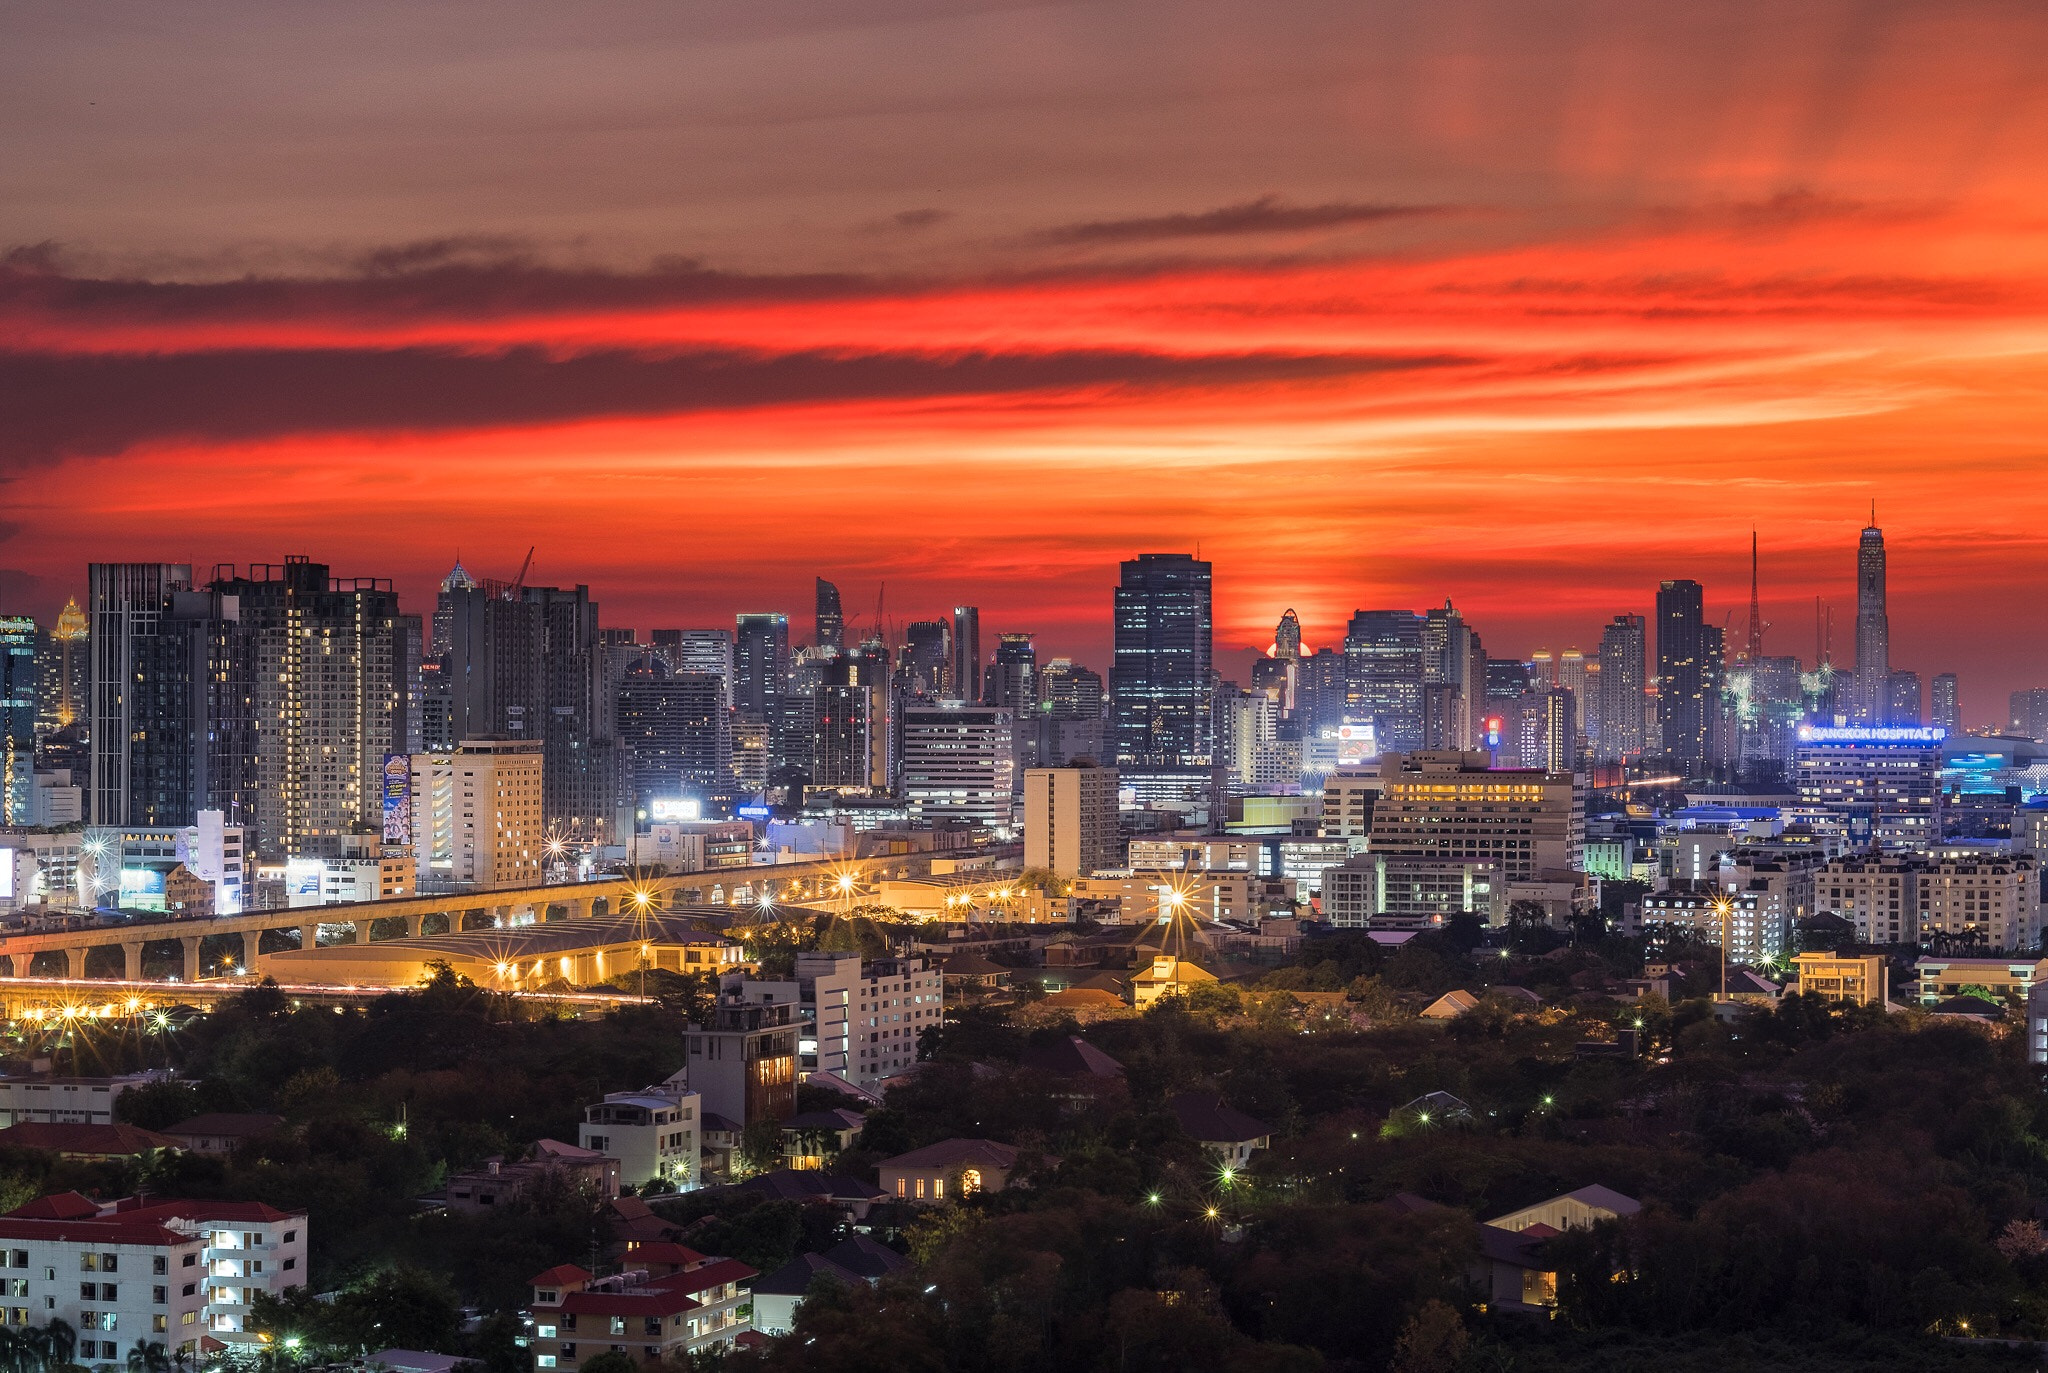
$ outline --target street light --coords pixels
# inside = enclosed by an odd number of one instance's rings
[[[1720,1000],[1724,1003],[1727,999],[1727,958],[1733,902],[1724,894],[1715,899],[1714,908],[1721,920],[1720,959]]]

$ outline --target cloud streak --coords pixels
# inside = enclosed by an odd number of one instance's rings
[[[1446,215],[1454,211],[1449,206],[1334,202],[1300,206],[1287,205],[1278,195],[1268,194],[1252,200],[1199,212],[1076,222],[1049,228],[1034,236],[1039,243],[1083,246],[1300,232]]]

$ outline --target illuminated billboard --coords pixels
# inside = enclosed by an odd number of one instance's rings
[[[385,843],[393,845],[411,845],[410,760],[407,754],[391,753],[386,755],[383,772],[383,838]]]
[[[118,887],[118,901],[121,908],[130,909],[164,910],[167,873],[163,869],[123,867],[119,872]]]
[[[1924,747],[1941,744],[1947,735],[1943,727],[1903,727],[1862,726],[1840,727],[1804,726],[1797,732],[1800,743]]]
[[[1340,724],[1337,733],[1337,762],[1339,767],[1357,766],[1377,757],[1379,751],[1374,726],[1371,722]]]
[[[694,798],[672,797],[656,797],[650,799],[648,805],[648,818],[655,823],[670,823],[701,820],[701,802]]]

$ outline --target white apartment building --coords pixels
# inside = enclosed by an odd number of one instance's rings
[[[887,958],[863,965],[857,953],[845,952],[798,953],[794,980],[768,982],[729,976],[722,985],[727,992],[737,991],[747,1003],[792,1004],[798,1009],[798,1077],[826,1071],[869,1090],[915,1064],[919,1034],[943,1016],[942,972],[921,958]]]
[[[2016,953],[2037,948],[2042,934],[2035,862],[2026,856],[1985,855],[1945,856],[1927,863],[1919,875],[1919,925],[1923,937],[1937,933],[1958,937],[1975,933],[1984,949]]]
[[[4,1322],[15,1329],[61,1319],[78,1332],[77,1360],[82,1363],[120,1362],[137,1342],[161,1341],[167,1349],[198,1356],[205,1336],[229,1345],[257,1343],[247,1324],[254,1292],[278,1295],[305,1282],[307,1217],[255,1203],[190,1200],[145,1205],[132,1198],[102,1205],[73,1192],[42,1198],[0,1218],[0,1256],[5,1258]]]
[[[1370,836],[1374,806],[1382,790],[1383,782],[1378,770],[1369,772],[1341,771],[1328,774],[1323,783],[1321,830],[1322,836],[1365,839]]]
[[[146,1072],[114,1077],[0,1077],[0,1128],[25,1123],[113,1125],[113,1104],[125,1091],[160,1078],[162,1073]]]
[[[680,1083],[680,1072],[658,1086],[639,1091],[607,1094],[603,1101],[587,1106],[579,1131],[580,1147],[608,1156],[620,1163],[619,1181],[639,1188],[657,1180],[679,1191],[693,1190],[701,1182],[701,1098]]]
[[[1790,925],[1784,904],[1767,891],[1737,890],[1729,891],[1668,891],[1643,897],[1640,919],[1646,934],[1660,927],[1689,929],[1705,942],[1721,946],[1726,935],[1726,956],[1730,964],[1755,964],[1771,961],[1790,952]]]
[[[1815,876],[1815,909],[1834,913],[1853,924],[1860,942],[1879,944],[1914,943],[1920,939],[1920,865],[1916,860],[1859,855],[1834,858]]]
[[[544,837],[542,814],[542,745],[540,741],[465,740],[453,751],[412,755],[411,780],[416,890],[427,891],[540,884]]]

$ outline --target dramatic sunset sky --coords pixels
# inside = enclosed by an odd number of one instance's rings
[[[1121,556],[1198,547],[1216,566],[1219,655],[1265,642],[1290,604],[1320,645],[1354,608],[1459,603],[1496,655],[1593,644],[1612,613],[1647,610],[1658,577],[1705,581],[1713,619],[1746,613],[1750,529],[1760,532],[1769,649],[1813,657],[1816,595],[1833,601],[1838,659],[1851,654],[1853,544],[1873,499],[1891,551],[1894,664],[1962,674],[1966,720],[2000,720],[2007,691],[2048,682],[2048,10],[2030,2],[1335,0],[1007,3],[997,0],[681,0],[673,3],[301,4],[105,0],[0,9],[0,609],[51,613],[98,559],[255,563],[303,552],[347,575],[393,576],[418,609],[458,550],[473,571],[509,577],[535,544],[534,582],[589,582],[615,625],[728,625],[734,610],[786,609],[807,632],[811,575],[837,580],[857,621],[884,580],[893,620],[978,602],[985,631],[1038,630],[1042,649],[1105,666],[1109,591]]]

